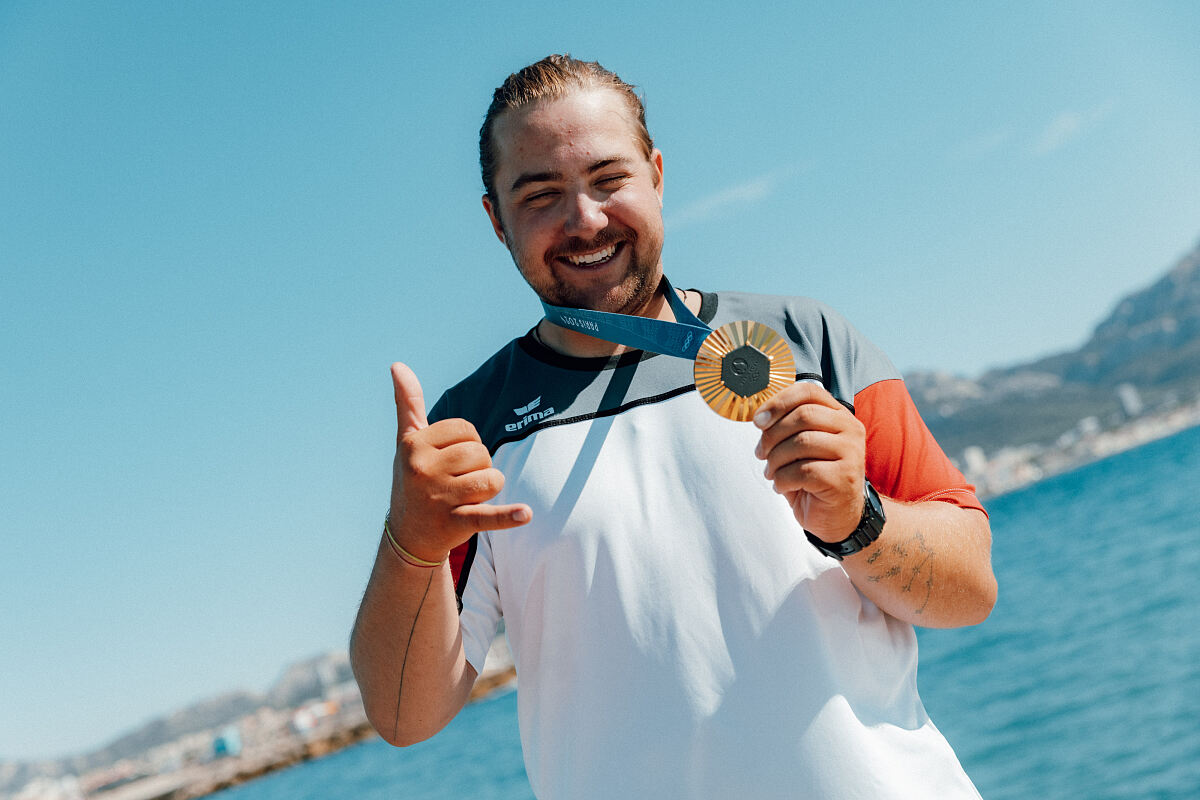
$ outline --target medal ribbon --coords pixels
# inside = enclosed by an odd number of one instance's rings
[[[662,281],[667,300],[676,317],[676,322],[637,316],[555,306],[542,301],[546,318],[554,324],[617,344],[661,354],[694,360],[702,344],[713,329],[696,317],[677,294],[664,275]]]

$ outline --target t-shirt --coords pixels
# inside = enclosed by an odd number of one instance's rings
[[[855,588],[837,560],[822,555],[806,539],[785,499],[774,491],[754,453],[760,431],[716,415],[695,391],[690,361],[638,351],[601,359],[572,358],[553,352],[528,335],[510,343],[437,402],[430,419],[464,417],[475,425],[507,482],[494,503],[525,502],[534,510],[531,523],[513,530],[481,533],[453,554],[466,659],[479,671],[502,618],[518,674],[518,715],[527,775],[538,798],[817,798],[978,798],[950,747],[926,714],[916,689],[917,643],[913,627],[882,612]],[[703,295],[700,318],[714,327],[743,318],[766,323],[788,339],[799,378],[817,378],[865,423],[867,430],[867,476],[882,494],[901,500],[935,499],[979,509],[973,490],[932,440],[888,359],[831,309],[810,299],[723,293]]]

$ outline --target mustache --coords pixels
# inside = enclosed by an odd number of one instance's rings
[[[569,257],[594,252],[614,244],[635,238],[627,232],[614,230],[606,228],[590,241],[575,237],[570,237],[548,253],[549,258]]]

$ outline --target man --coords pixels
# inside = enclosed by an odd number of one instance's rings
[[[403,746],[438,732],[461,709],[502,618],[520,677],[519,716],[527,773],[539,798],[756,797],[977,797],[976,792],[917,697],[915,625],[975,625],[988,615],[995,599],[987,518],[973,492],[928,434],[891,363],[835,313],[812,300],[689,291],[676,294],[706,324],[755,319],[786,336],[799,380],[765,402],[749,424],[714,415],[695,391],[688,361],[629,348],[543,320],[440,399],[427,420],[419,379],[403,364],[392,365],[399,434],[389,517],[352,637],[351,655],[369,717],[387,741]],[[509,77],[496,93],[481,132],[484,209],[525,280],[547,304],[675,321],[661,262],[663,159],[646,130],[642,105],[632,88],[598,65],[554,55]]]

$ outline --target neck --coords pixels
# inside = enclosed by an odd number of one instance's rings
[[[555,324],[543,318],[534,330],[541,342],[551,349],[564,355],[575,357],[611,357],[634,349],[590,336]],[[675,321],[675,315],[666,300],[661,283],[659,288],[636,315],[649,318]],[[689,309],[698,314],[702,300],[697,292],[685,292],[675,289],[676,293],[682,298]]]

